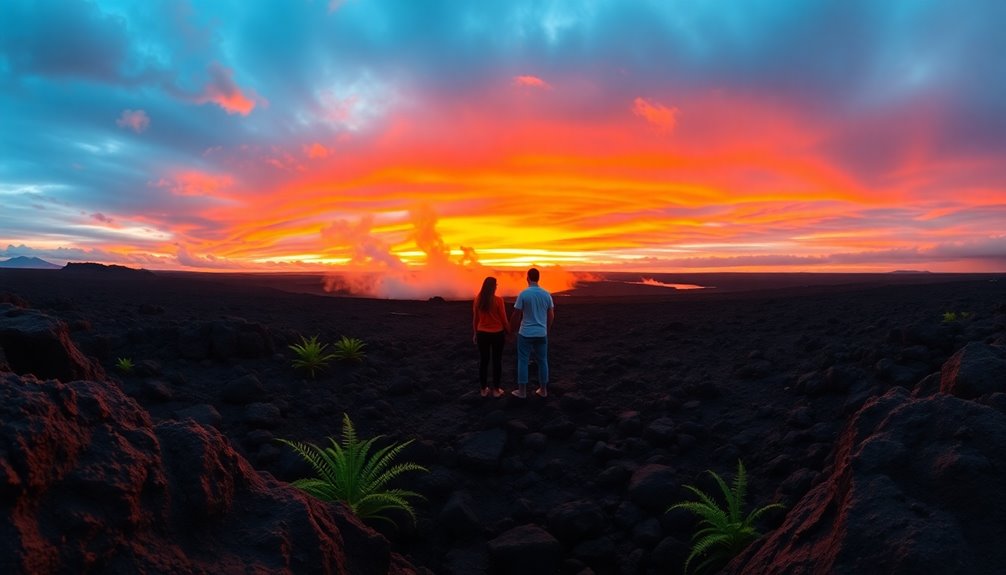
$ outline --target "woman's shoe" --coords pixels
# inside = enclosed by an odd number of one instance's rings
[[[501,388],[496,388],[494,392],[493,391],[493,396],[496,398],[502,397],[505,395],[505,391]]]
[[[490,394],[490,389],[487,387],[483,387],[481,390],[480,394],[482,397],[486,397]]]

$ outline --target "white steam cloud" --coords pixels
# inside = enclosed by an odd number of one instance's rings
[[[496,277],[498,282],[497,295],[514,296],[526,287],[525,270],[507,271],[493,270],[479,264],[477,251],[473,247],[460,246],[461,256],[452,260],[452,251],[436,230],[437,216],[429,206],[421,206],[408,213],[413,227],[409,237],[425,255],[425,263],[419,267],[409,267],[392,252],[389,245],[373,233],[373,217],[367,216],[354,223],[343,220],[335,221],[321,231],[322,238],[328,248],[349,249],[351,260],[346,273],[330,274],[324,279],[324,289],[329,292],[348,292],[355,295],[389,299],[427,299],[437,296],[451,300],[471,299],[477,293],[485,277],[490,276]],[[553,292],[572,288],[580,281],[592,279],[590,274],[566,271],[557,266],[539,267],[542,273],[541,286]]]

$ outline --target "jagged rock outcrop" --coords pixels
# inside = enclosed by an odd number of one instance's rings
[[[253,469],[217,431],[188,420],[153,424],[148,414],[112,384],[99,381],[45,381],[4,372],[0,376],[0,572],[41,574],[70,573],[270,573],[397,574],[416,573],[401,557],[390,552],[388,541],[362,524],[341,506],[323,504]]]
[[[32,374],[39,378],[54,378],[63,381],[78,379],[101,379],[105,375],[100,365],[86,357],[70,339],[68,326],[62,321],[36,310],[20,308],[8,303],[0,303],[0,346],[3,350],[10,370],[19,374]]]
[[[812,489],[788,514],[784,524],[738,558],[723,572],[733,574],[789,575],[831,573],[904,575],[998,573],[1006,563],[1006,549],[999,540],[1002,526],[1006,524],[1006,502],[1001,495],[1001,486],[1006,484],[1006,413],[995,408],[942,393],[915,399],[905,388],[894,388],[882,396],[873,398],[856,414],[840,440],[832,476]]]

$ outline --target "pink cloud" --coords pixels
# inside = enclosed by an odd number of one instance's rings
[[[649,101],[641,97],[637,97],[633,103],[633,113],[643,118],[650,123],[663,130],[670,131],[674,129],[678,112],[678,109],[674,107],[669,108],[659,103]]]
[[[135,110],[125,109],[116,121],[117,126],[130,129],[137,133],[141,133],[149,127],[150,123],[150,119],[144,110]]]
[[[309,145],[305,145],[303,148],[305,155],[310,159],[317,159],[326,158],[330,153],[329,149],[320,143],[315,142]]]
[[[532,75],[521,75],[513,77],[513,83],[517,86],[522,87],[544,89],[550,89],[551,87],[547,82],[540,78]]]
[[[184,171],[175,174],[168,178],[162,178],[149,184],[154,187],[168,189],[173,194],[179,196],[216,196],[221,191],[233,184],[233,178],[228,175],[220,175],[196,171]]]
[[[217,63],[213,63],[209,66],[210,81],[205,87],[202,94],[196,98],[196,103],[213,103],[218,105],[229,114],[240,114],[246,116],[254,109],[256,103],[253,97],[246,96],[234,81],[232,70],[228,69]]]

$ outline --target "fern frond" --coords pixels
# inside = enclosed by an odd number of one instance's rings
[[[744,521],[745,525],[751,525],[767,512],[778,509],[785,509],[784,505],[777,503],[773,503],[754,510],[750,513]]]
[[[718,529],[723,529],[730,523],[725,512],[717,507],[711,507],[703,503],[697,502],[690,502],[690,505],[679,505],[678,508],[685,509],[696,515],[701,519],[700,523],[712,525]]]
[[[712,497],[708,495],[704,492],[693,486],[688,485],[683,486],[697,496],[702,504],[710,508],[718,509],[719,505]]]
[[[370,460],[363,470],[362,475],[368,483],[373,485],[374,488],[378,488],[389,482],[397,473],[387,475],[395,468],[390,466],[393,461],[398,455],[411,441],[402,444],[386,446],[373,454]]]
[[[380,436],[361,441],[348,415],[344,414],[341,440],[329,437],[329,447],[322,448],[309,443],[302,443],[281,439],[280,442],[293,448],[313,469],[317,477],[298,480],[292,484],[318,499],[343,501],[355,514],[364,519],[388,520],[385,512],[398,509],[406,512],[415,522],[415,512],[408,499],[422,499],[420,495],[412,491],[400,489],[383,489],[388,483],[403,473],[414,471],[428,471],[423,466],[410,462],[394,463],[395,459],[410,442],[389,445],[372,452],[375,443]]]
[[[744,518],[743,511],[747,489],[747,474],[742,462],[738,461],[737,473],[730,485],[720,476],[712,470],[708,471],[722,493],[725,501],[725,507],[721,506],[709,495],[695,487],[689,485],[683,486],[697,497],[699,501],[686,501],[673,505],[669,509],[685,509],[700,517],[699,529],[693,537],[692,549],[685,563],[685,573],[688,573],[692,562],[698,558],[705,556],[705,560],[696,567],[696,572],[717,566],[723,566],[759,536],[759,532],[754,527],[753,523],[767,511],[784,507],[779,504],[771,504],[754,510]]]
[[[392,490],[369,495],[361,499],[359,503],[358,510],[359,516],[364,519],[376,517],[382,515],[386,511],[396,509],[401,510],[407,513],[414,522],[416,518],[415,512],[412,506],[407,499],[408,497],[419,498],[420,496],[412,491],[400,490]]]
[[[730,507],[730,516],[733,521],[740,521],[742,516],[741,511],[744,505],[747,491],[747,484],[746,471],[742,462],[738,459],[738,469],[737,474],[734,479],[732,496],[729,500]]]
[[[338,490],[329,482],[314,478],[295,480],[291,485],[298,488],[319,499],[325,501],[339,501]]]

